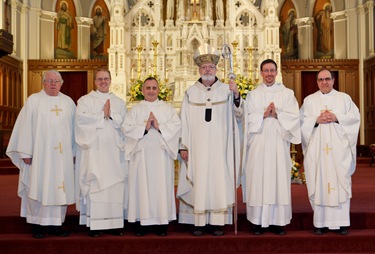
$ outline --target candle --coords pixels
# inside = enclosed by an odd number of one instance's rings
[[[168,79],[168,69],[166,69],[166,71],[165,78]]]
[[[140,39],[141,35],[141,7],[139,10],[139,21],[138,36],[138,45],[140,45],[141,37]]]
[[[252,19],[250,19],[249,30],[249,47],[253,48],[252,47],[253,45],[252,30]]]
[[[134,79],[134,69],[132,67],[131,72],[131,79]]]

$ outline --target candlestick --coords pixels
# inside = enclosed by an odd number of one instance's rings
[[[250,19],[249,32],[249,47],[252,47],[253,45],[252,30],[252,25],[253,21],[252,23],[252,18]]]
[[[233,49],[233,71],[235,75],[237,71],[237,57],[236,59],[237,55],[237,47],[239,43],[237,41],[233,41],[232,43]]]
[[[141,69],[141,55],[140,55],[143,48],[141,45],[138,45],[136,48],[138,52],[138,58],[137,63],[138,61],[137,72],[137,76],[138,80],[140,79]]]
[[[157,75],[157,47],[159,43],[158,43],[155,39],[152,43],[154,47],[154,77],[158,76]]]
[[[248,69],[249,73],[249,78],[252,82],[253,78],[252,80],[252,54],[253,48],[251,47],[247,47],[249,48],[244,49],[249,52],[249,62],[248,67],[249,65]]]
[[[140,45],[141,37],[141,6],[139,9],[139,22],[138,26],[139,24],[138,31],[138,37],[137,35],[138,43],[136,44]]]

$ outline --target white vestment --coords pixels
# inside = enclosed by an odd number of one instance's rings
[[[217,81],[211,87],[206,87],[198,81],[186,91],[183,101],[180,114],[182,123],[182,134],[180,148],[188,150],[188,162],[186,163],[181,160],[181,164],[177,196],[180,200],[179,219],[180,223],[194,224],[199,227],[208,224],[217,225],[232,224],[232,208],[235,202],[234,170],[239,178],[240,155],[239,134],[238,127],[241,123],[242,115],[242,99],[240,107],[234,106],[232,94],[227,84]],[[234,146],[236,155],[236,170],[234,166]],[[233,134],[235,130],[235,139]]]
[[[243,169],[244,173],[243,184],[243,199],[246,203],[247,215],[247,219],[254,224],[266,227],[273,225],[284,226],[289,223],[292,217],[291,200],[291,168],[290,143],[297,144],[301,142],[298,103],[292,90],[279,83],[276,83],[268,88],[265,84],[260,84],[257,88],[249,93],[246,99],[248,110],[248,114],[245,126],[245,139],[243,161]],[[271,117],[263,118],[266,109],[272,101],[275,105],[277,118]]]
[[[43,89],[38,93],[31,95],[26,101],[17,118],[6,153],[20,170],[18,190],[18,195],[22,198],[21,209],[21,217],[26,217],[28,223],[43,225],[60,225],[64,222],[66,213],[67,205],[74,204],[75,200],[74,193],[74,168],[73,159],[75,151],[74,130],[74,124],[75,104],[71,98],[61,93],[56,96],[48,96]],[[32,164],[28,165],[23,162],[22,158],[32,158]]]
[[[124,221],[123,208],[124,210],[125,167],[123,138],[121,130],[121,126],[126,113],[126,109],[124,101],[112,93],[102,93],[98,91],[93,91],[78,100],[76,119],[76,141],[78,145],[77,158],[76,164],[77,170],[76,176],[80,188],[78,193],[77,208],[80,212],[80,224],[85,224],[92,230],[118,228],[122,228]],[[105,119],[103,109],[104,105],[109,98],[110,102],[110,111],[111,119]]]
[[[156,100],[155,102],[151,102],[143,101],[133,107],[126,117],[123,126],[123,131],[125,135],[126,143],[125,149],[126,153],[126,160],[129,160],[129,194],[128,213],[127,220],[130,222],[140,221],[141,225],[154,225],[167,224],[171,221],[176,219],[176,208],[174,190],[174,160],[177,159],[179,139],[181,131],[181,121],[175,109],[163,101]],[[151,111],[159,123],[160,132],[152,127],[145,135],[145,127]]]
[[[326,227],[333,229],[350,225],[349,211],[350,207],[350,200],[352,196],[351,185],[351,175],[354,173],[356,164],[356,147],[360,122],[360,116],[358,108],[347,94],[333,90],[327,94],[323,94],[319,91],[305,98],[303,105],[300,110],[301,118],[302,144],[304,155],[304,167],[309,199],[314,211],[314,226],[319,228]],[[339,123],[320,124],[316,126],[316,122],[321,112],[329,109],[336,117]]]

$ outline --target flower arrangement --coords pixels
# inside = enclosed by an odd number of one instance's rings
[[[291,178],[292,183],[296,183],[301,184],[303,183],[303,177],[300,171],[301,165],[292,158]]]
[[[129,92],[130,96],[130,101],[139,101],[144,99],[144,97],[142,93],[142,86],[144,82],[143,80],[137,79],[132,85]],[[172,100],[173,96],[173,89],[166,84],[165,82],[161,81],[156,77],[157,82],[158,80],[160,90],[158,95],[158,99],[161,100],[167,101]],[[152,75],[151,75],[147,77],[152,77]]]
[[[243,99],[246,99],[247,94],[250,90],[251,91],[257,87],[257,84],[253,83],[253,82],[251,79],[240,74],[237,74],[235,80],[235,81],[237,84],[240,94]],[[226,82],[229,82],[229,80],[226,80]]]

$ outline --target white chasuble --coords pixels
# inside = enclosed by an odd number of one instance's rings
[[[182,134],[180,148],[188,150],[188,163],[181,161],[178,191],[177,196],[180,200],[179,222],[203,226],[207,224],[220,225],[232,223],[231,210],[234,204],[235,190],[234,181],[234,171],[239,178],[240,156],[240,148],[239,127],[242,123],[242,99],[240,107],[235,107],[231,93],[227,84],[217,81],[212,86],[206,87],[198,81],[186,91],[183,101],[180,114],[182,123]],[[212,219],[220,213],[221,219]],[[234,165],[234,160],[236,160],[236,169]],[[240,185],[237,178],[237,185]]]
[[[356,147],[360,121],[359,110],[348,95],[334,90],[327,94],[323,94],[319,91],[305,98],[304,103],[300,110],[301,114],[302,144],[304,155],[304,166],[309,198],[314,210],[314,217],[318,216],[315,210],[323,210],[317,206],[323,207],[325,211],[325,216],[320,216],[319,222],[314,220],[314,224],[324,226],[335,227],[335,221],[341,221],[341,226],[344,226],[340,217],[335,210],[341,210],[346,207],[344,214],[349,214],[349,203],[352,196],[351,185],[351,175],[355,172],[356,158]],[[321,112],[327,110],[335,114],[338,122],[317,125],[316,121]],[[335,213],[335,216],[330,216],[331,213]],[[328,218],[326,223],[324,217]]]
[[[74,204],[75,200],[74,191],[74,170],[73,159],[75,151],[74,130],[74,123],[75,105],[71,98],[61,93],[56,96],[48,96],[43,90],[38,93],[32,95],[28,98],[20,112],[14,127],[6,153],[20,170],[18,190],[18,195],[24,199],[30,199],[22,201],[21,216],[28,216],[27,211],[26,204],[31,204],[32,206],[53,207]],[[61,225],[63,220],[57,223],[55,219],[41,218],[47,215],[40,214],[30,216],[34,217],[30,223],[41,224],[49,224],[48,220],[52,221],[51,225]],[[23,162],[22,158],[32,158],[32,164],[28,165]]]

